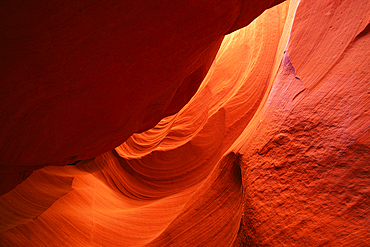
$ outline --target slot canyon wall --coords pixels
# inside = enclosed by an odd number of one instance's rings
[[[370,246],[370,2],[366,0],[331,0],[245,1],[236,0],[198,1],[48,1],[36,3],[19,0],[0,3],[0,216],[0,246],[357,246]]]

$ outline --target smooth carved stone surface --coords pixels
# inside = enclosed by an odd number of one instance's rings
[[[195,93],[210,68],[225,34],[231,31],[234,24],[238,29],[247,25],[267,8],[275,5],[283,0],[245,1],[236,0],[200,1],[91,1],[66,1],[53,0],[46,3],[18,0],[12,1],[6,0],[0,4],[0,60],[0,151],[0,175],[7,174],[0,192],[4,194],[26,178],[31,172],[48,165],[64,165],[96,157],[120,145],[134,133],[145,131],[153,127],[163,118],[179,111]],[[244,13],[246,3],[255,6],[251,11]],[[249,17],[240,19],[239,15]]]
[[[130,72],[138,83],[132,85],[139,87],[152,68],[159,68],[150,78],[182,78],[177,86],[169,81],[158,83],[149,90],[119,92],[125,86],[101,90],[97,85],[117,81],[121,58],[107,56],[108,48],[115,46],[106,40],[114,33],[99,34],[99,29],[74,49],[85,60],[71,60],[66,64],[81,88],[87,87],[101,94],[115,92],[107,102],[81,97],[75,101],[107,111],[93,118],[81,107],[71,111],[82,116],[89,128],[84,129],[79,125],[69,125],[61,135],[72,142],[76,140],[68,152],[61,149],[70,142],[58,142],[50,136],[50,152],[40,152],[14,165],[4,164],[4,171],[12,171],[14,176],[5,174],[2,182],[15,181],[0,198],[0,245],[11,246],[367,246],[370,241],[370,131],[370,70],[370,37],[369,33],[370,3],[362,1],[291,0],[266,11],[248,26],[233,32],[248,23],[265,9],[249,2],[221,2],[213,6],[189,1],[180,12],[172,12],[166,17],[161,14],[179,7],[169,4],[151,16],[135,19],[139,28],[149,23],[158,28],[157,39],[135,41],[144,48],[125,52],[149,57],[138,69],[138,61],[130,61]],[[86,141],[78,139],[89,134],[103,139],[94,139],[92,146],[70,161],[42,168],[54,157],[65,157]],[[90,11],[103,16],[109,5],[99,10],[92,5],[80,6],[83,11],[67,21],[54,10],[51,25],[71,25],[74,18],[88,18]],[[137,102],[125,107],[134,115],[125,122],[126,115],[115,116],[121,109],[118,99]],[[183,21],[189,25],[174,32],[189,31],[181,40],[163,31],[167,28],[184,26]],[[106,25],[117,31],[119,17],[113,13],[109,19],[95,25]],[[27,109],[21,111],[11,121],[26,115],[31,119],[38,111],[32,109],[32,101]],[[127,18],[149,14],[138,7],[130,9]],[[105,57],[106,64],[119,64],[110,71],[104,70],[103,62],[91,58]],[[149,29],[136,30],[131,31],[141,37],[152,34]],[[86,55],[93,44],[102,46],[94,54]],[[73,92],[60,91],[60,97],[73,98]],[[24,150],[24,158],[31,149],[48,150],[36,145]],[[32,95],[25,87],[24,106]],[[4,158],[21,159],[16,154],[8,153]],[[160,21],[167,18],[173,21],[161,27]],[[156,55],[156,64],[149,52],[163,51]],[[29,135],[24,138],[41,142],[43,138],[36,139]],[[45,97],[41,87],[35,96]],[[37,35],[52,35],[53,29]],[[42,125],[31,125],[24,133]],[[194,20],[193,14],[202,14],[206,15]],[[34,79],[41,78],[39,66]],[[123,132],[113,131],[116,123]],[[114,102],[117,108],[104,108]],[[45,162],[32,164],[31,159]],[[27,170],[35,172],[17,175]],[[16,144],[21,148],[27,141]],[[69,109],[67,104],[59,109]],[[213,24],[202,29],[208,22]],[[218,41],[210,42],[211,36]],[[54,73],[63,73],[54,68]]]

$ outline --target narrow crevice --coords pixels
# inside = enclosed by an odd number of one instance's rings
[[[362,32],[361,32],[356,36],[355,41],[361,38],[366,35],[370,32],[370,23],[367,24],[367,25]]]

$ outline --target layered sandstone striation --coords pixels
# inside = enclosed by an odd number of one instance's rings
[[[3,4],[4,13],[0,31],[1,35],[1,148],[0,245],[7,246],[367,246],[370,240],[370,114],[370,37],[369,33],[370,5],[367,1],[290,0],[264,11],[282,1],[221,1],[165,1],[150,3],[146,1],[66,3],[53,2],[38,6],[22,1]]]

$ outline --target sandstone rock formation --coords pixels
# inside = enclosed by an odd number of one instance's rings
[[[150,1],[68,2],[51,1],[38,5],[21,0],[1,3],[1,99],[1,148],[0,245],[5,246],[367,246],[370,241],[370,114],[370,27],[370,3],[366,1],[292,0],[278,4],[282,1]]]

